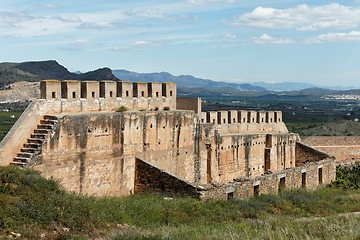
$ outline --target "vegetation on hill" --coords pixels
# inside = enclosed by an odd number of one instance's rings
[[[77,74],[69,72],[65,67],[53,60],[47,61],[30,62],[16,63],[0,63],[0,89],[11,84],[15,82],[22,81],[34,82],[46,79],[53,79],[64,80],[68,79],[77,80],[119,80],[112,73],[111,69],[107,68],[103,68],[92,71],[82,74]]]
[[[11,167],[0,167],[0,238],[11,235],[31,239],[84,239],[101,237],[105,239],[358,239],[360,235],[360,215],[352,212],[360,211],[360,189],[343,189],[341,182],[336,185],[341,187],[327,187],[314,192],[308,192],[301,190],[285,192],[281,195],[264,195],[245,201],[233,200],[225,202],[213,201],[202,202],[194,199],[184,198],[169,199],[153,194],[120,198],[99,198],[83,196],[64,192],[56,181],[43,179],[36,171]]]

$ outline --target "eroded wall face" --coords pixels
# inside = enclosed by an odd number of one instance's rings
[[[62,185],[68,190],[83,194],[96,195],[128,195],[134,192],[135,157],[142,157],[151,163],[155,164],[166,171],[190,182],[194,182],[193,127],[193,121],[194,117],[192,112],[165,111],[163,112],[152,112],[98,113],[93,113],[77,115],[67,115],[60,118],[54,134],[45,145],[40,158],[35,168],[43,172],[44,176],[59,179]]]
[[[287,169],[275,174],[266,174],[251,180],[247,181],[234,182],[225,184],[202,191],[200,196],[202,200],[209,199],[227,200],[229,197],[239,199],[245,199],[253,197],[257,195],[266,194],[277,194],[283,190],[287,190],[299,188],[304,188],[309,190],[313,190],[320,186],[328,184],[335,180],[336,172],[335,162],[331,159],[327,158],[318,162],[312,162],[304,166]]]
[[[271,172],[276,173],[287,168],[295,167],[295,158],[296,134],[250,134],[246,135],[242,134],[238,134],[222,135],[218,132],[214,132],[214,136],[209,137],[215,140],[213,142],[209,141],[207,145],[211,144],[211,179],[215,182],[228,182],[238,178],[248,179],[252,179],[265,173],[270,171]],[[202,153],[203,163],[205,160],[205,154]],[[209,149],[204,147],[202,150],[203,152]],[[208,153],[206,157],[210,157]]]

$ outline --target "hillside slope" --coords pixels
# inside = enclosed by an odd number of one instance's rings
[[[53,79],[64,80],[68,79],[77,80],[118,80],[114,74],[113,76],[111,69],[107,68],[103,68],[92,71],[82,74],[77,74],[69,72],[66,68],[54,60],[50,60],[46,61],[31,62],[15,63],[9,63],[5,62],[0,64],[0,89],[3,89],[13,83],[21,81],[34,82],[46,79]]]

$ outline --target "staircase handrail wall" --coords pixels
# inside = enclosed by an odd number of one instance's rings
[[[34,99],[28,106],[0,143],[0,166],[10,165],[9,164],[20,150],[31,134],[36,127],[43,115],[38,111],[39,105],[39,101]]]

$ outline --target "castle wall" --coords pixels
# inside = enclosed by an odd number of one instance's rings
[[[10,163],[23,146],[24,143],[26,143],[28,138],[35,128],[42,117],[42,113],[43,114],[39,108],[39,102],[35,100],[35,101],[31,102],[16,122],[1,142],[0,145],[0,166],[5,166],[10,164]]]
[[[134,192],[135,157],[143,158],[165,170],[190,182],[194,182],[194,147],[193,136],[194,132],[193,125],[194,113],[190,111],[166,111],[158,112],[93,113],[61,116],[52,138],[48,140],[43,148],[41,156],[34,168],[41,171],[44,176],[60,180],[61,184],[67,189],[79,193],[93,195],[128,195]]]
[[[107,111],[115,111],[120,108],[124,107],[129,110],[135,110],[176,109],[176,86],[172,83],[144,83],[138,82],[134,83],[126,82],[104,81],[84,81],[68,80],[64,81],[50,80],[45,80],[41,82],[41,98],[47,101],[53,101],[55,108],[49,108],[49,114],[69,113]]]
[[[320,186],[329,184],[336,179],[336,169],[333,159],[326,158],[316,162],[312,162],[302,166],[284,170],[274,174],[265,174],[251,180],[244,180],[236,181],[207,188],[200,192],[200,198],[203,200],[210,199],[227,200],[232,198],[239,199],[246,199],[263,194],[277,194],[281,191],[299,188],[304,188],[308,190],[313,190]]]
[[[178,177],[167,172],[163,171],[157,167],[141,159],[136,158],[135,163],[135,183],[134,194],[150,192],[156,192],[161,194],[165,194],[169,196],[186,196],[190,197],[199,198],[199,193],[196,186],[195,186],[190,183],[178,178]]]
[[[223,134],[251,133],[289,133],[285,125],[282,121],[282,113],[278,111],[272,112],[262,112],[239,110],[240,111],[233,110],[228,111],[217,111],[201,112],[199,115],[201,123],[213,123],[218,130]]]
[[[192,110],[196,113],[200,113],[201,111],[201,99],[199,98],[177,98],[176,101],[176,109],[181,110]]]
[[[45,114],[55,115],[58,121],[51,133],[47,134],[45,141],[41,145],[41,153],[36,162],[29,165],[42,172],[44,176],[58,179],[66,189],[77,193],[102,196],[107,195],[128,195],[150,186],[158,191],[172,191],[171,187],[180,188],[193,196],[198,196],[199,190],[203,190],[200,198],[245,198],[264,193],[276,193],[281,190],[302,187],[313,190],[320,185],[330,183],[335,177],[335,167],[333,159],[325,153],[298,142],[298,135],[289,133],[283,121],[281,112],[249,111],[241,110],[201,112],[201,99],[179,99],[176,103],[176,85],[172,83],[135,83],[107,81],[64,81],[48,80],[40,82],[42,99],[31,103],[0,145],[0,165],[10,164]],[[22,165],[37,158],[29,157],[19,162],[15,160],[11,163]],[[173,110],[177,106],[191,111]],[[122,112],[116,112],[119,108],[130,110]],[[161,181],[155,182],[159,176],[165,177]],[[40,139],[29,139],[36,142]]]
[[[267,171],[270,171],[275,173],[287,168],[295,167],[295,149],[297,136],[294,134],[253,134],[249,135],[239,134],[223,135],[219,134],[213,138],[216,139],[212,162],[212,180],[219,182],[227,182],[240,177],[248,179],[252,179],[263,174]]]

